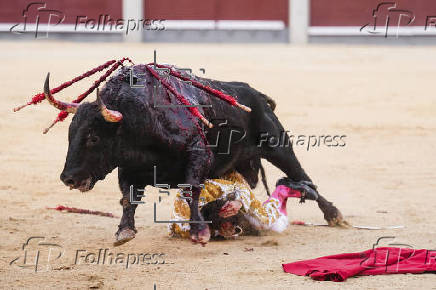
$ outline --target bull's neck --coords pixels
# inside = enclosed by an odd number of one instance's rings
[[[116,157],[116,162],[117,166],[122,167],[139,167],[150,162],[150,158],[146,153],[145,155],[146,150],[144,150],[144,145],[134,141],[136,139],[129,138],[125,138],[121,137],[120,143],[117,147],[117,151],[115,155]]]

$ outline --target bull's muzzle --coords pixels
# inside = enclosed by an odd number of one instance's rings
[[[92,178],[90,177],[84,178],[80,178],[76,176],[62,172],[60,176],[61,181],[72,190],[73,189],[78,189],[83,192],[86,191],[90,190],[93,186]]]

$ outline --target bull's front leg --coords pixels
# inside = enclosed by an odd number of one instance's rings
[[[189,200],[191,217],[190,232],[192,242],[196,243],[200,243],[204,246],[210,239],[210,231],[209,226],[205,223],[203,218],[199,209],[199,201],[201,190],[201,186],[210,170],[212,164],[213,156],[212,152],[207,147],[200,136],[198,136],[191,145],[191,149],[189,152],[186,176],[186,182],[192,186],[192,190],[191,199]]]
[[[193,243],[199,243],[203,245],[203,246],[209,241],[210,237],[210,230],[208,224],[204,223],[204,219],[200,212],[198,203],[201,191],[201,188],[196,186],[192,188],[192,198],[190,201],[190,209],[191,215],[190,222],[191,220],[190,227],[190,233],[191,239]]]
[[[119,167],[119,185],[122,192],[122,197],[120,203],[123,209],[123,214],[119,225],[118,230],[115,235],[116,239],[113,246],[118,246],[127,242],[134,238],[137,231],[135,227],[135,213],[138,203],[141,200],[143,193],[140,191],[144,189],[145,185],[143,182],[139,182],[132,176],[127,176],[125,170]]]

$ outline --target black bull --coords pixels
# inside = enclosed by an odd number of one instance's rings
[[[122,194],[123,215],[116,235],[118,240],[133,238],[136,231],[134,217],[139,198],[136,191],[148,185],[165,184],[176,187],[180,184],[192,184],[191,221],[203,221],[198,209],[198,201],[202,183],[208,178],[217,178],[231,170],[237,170],[244,176],[252,187],[256,186],[262,158],[266,159],[281,170],[294,181],[311,180],[302,168],[293,151],[292,146],[272,146],[267,142],[260,142],[260,136],[266,132],[271,136],[284,136],[284,144],[290,144],[288,137],[273,110],[271,99],[244,83],[238,82],[225,82],[195,77],[200,82],[237,98],[238,102],[253,109],[249,113],[174,77],[169,77],[168,81],[193,104],[212,106],[200,108],[204,116],[215,125],[212,129],[204,128],[205,136],[201,134],[201,122],[190,114],[187,108],[175,106],[181,103],[171,94],[146,70],[145,65],[136,65],[129,68],[123,68],[107,82],[100,94],[102,102],[111,110],[116,110],[122,114],[122,120],[118,122],[108,122],[101,113],[101,103],[95,102],[81,104],[78,108],[69,128],[69,146],[64,169],[60,178],[67,186],[85,191],[90,190],[98,180],[103,180],[108,173],[118,167],[119,184]],[[318,204],[330,226],[342,222],[342,216],[336,207],[319,194]],[[204,232],[206,225],[202,223],[191,223],[191,236],[196,241],[203,241],[199,234]],[[129,196],[133,188],[133,202]],[[46,84],[48,89],[48,78]]]

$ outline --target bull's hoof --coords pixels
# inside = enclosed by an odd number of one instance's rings
[[[327,222],[330,227],[337,227],[348,228],[351,226],[343,217],[341,213],[336,207],[332,206],[332,207],[324,216]]]
[[[206,225],[204,228],[201,228],[197,231],[193,230],[190,234],[191,234],[191,241],[194,243],[199,243],[203,246],[205,246],[210,239],[211,236],[209,226]]]
[[[120,231],[115,234],[116,238],[116,241],[112,244],[115,246],[119,246],[135,238],[135,231],[129,228],[126,228]]]

